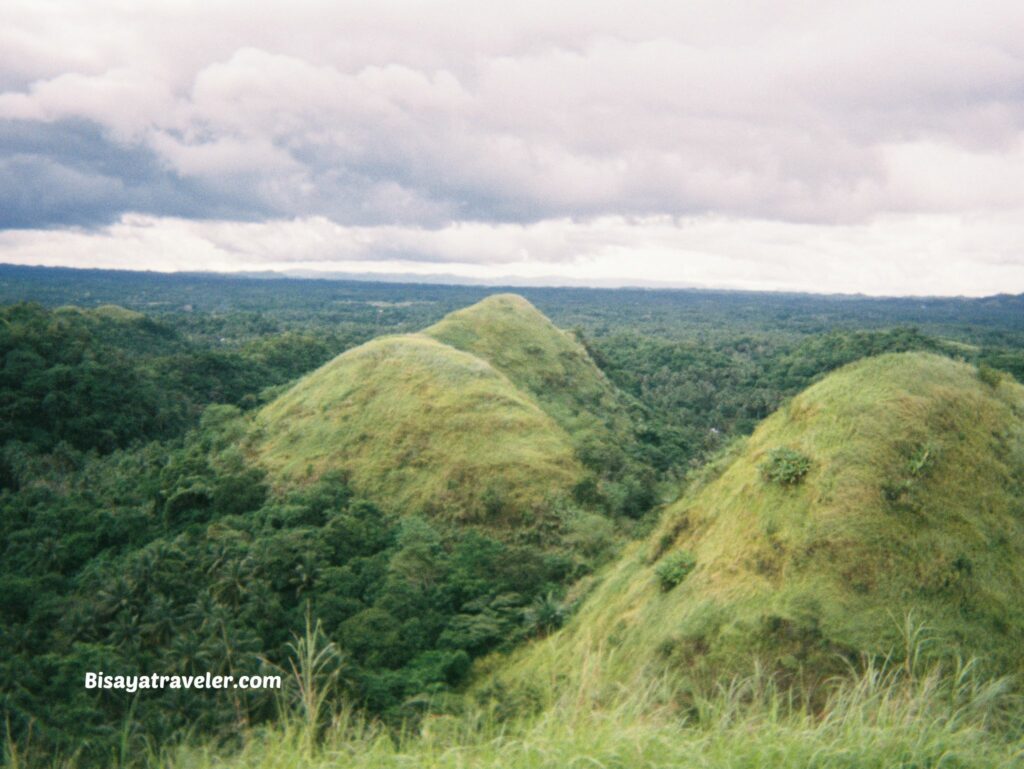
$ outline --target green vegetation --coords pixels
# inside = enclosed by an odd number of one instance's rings
[[[639,685],[653,671],[666,670],[703,685],[759,667],[798,687],[812,687],[859,664],[865,654],[883,656],[903,646],[901,617],[910,616],[927,627],[931,642],[919,652],[928,659],[947,662],[975,656],[990,674],[1019,674],[1024,631],[1024,520],[1020,515],[1024,482],[1024,386],[1003,381],[996,391],[978,380],[974,367],[931,354],[884,355],[852,364],[810,388],[768,419],[735,450],[722,469],[669,507],[647,546],[634,546],[601,580],[564,631],[519,654],[499,678],[531,691],[560,690],[594,653],[615,649],[598,678],[588,683],[598,692]],[[794,447],[814,462],[797,487],[762,483],[760,466],[779,445]],[[663,564],[680,551],[696,559],[694,571],[674,589],[664,592]]]
[[[1021,671],[1024,455],[1024,306],[1018,296],[977,300],[884,300],[731,293],[530,289],[528,299],[466,287],[75,273],[0,266],[0,299],[36,300],[0,308],[0,701],[5,763],[15,766],[571,766],[1014,766],[1020,762],[1024,724],[1017,683],[999,676]],[[81,687],[84,670],[282,674],[289,684],[282,694],[152,692],[135,698]]]
[[[655,573],[659,581],[662,590],[667,591],[672,589],[686,578],[693,570],[696,565],[696,558],[687,550],[677,550],[661,559],[655,568]]]
[[[239,410],[214,405],[180,447],[153,446],[141,454],[118,452],[103,458],[68,453],[65,464],[36,469],[32,488],[0,496],[0,539],[4,545],[0,584],[6,597],[0,606],[5,654],[0,664],[2,703],[13,734],[92,765],[109,755],[127,718],[139,735],[163,742],[187,728],[217,734],[272,718],[277,711],[267,692],[150,692],[142,700],[83,689],[83,670],[240,674],[260,672],[266,663],[286,668],[296,634],[312,615],[319,631],[344,652],[344,667],[332,698],[345,696],[391,724],[418,718],[431,697],[440,701],[466,679],[472,659],[554,627],[558,620],[557,593],[563,585],[591,569],[595,562],[556,543],[505,542],[470,528],[435,525],[422,517],[390,515],[355,495],[343,479],[333,474],[282,493],[273,492],[236,448],[248,427]]]
[[[999,371],[986,364],[980,364],[978,367],[978,378],[988,386],[993,388],[997,388],[1002,380],[1003,374]]]
[[[51,310],[25,303],[0,308],[0,442],[0,487],[18,485],[17,476],[38,452],[48,453],[63,445],[80,451],[106,453],[144,441],[178,437],[196,422],[205,405],[211,402],[250,406],[259,402],[261,390],[290,380],[329,357],[329,350],[344,343],[336,338],[316,339],[307,334],[292,333],[248,342],[228,351],[199,344],[171,325],[154,321],[138,313],[107,305],[87,311],[72,306]]]
[[[632,437],[630,419],[621,395],[607,380],[578,341],[556,327],[524,298],[513,294],[498,294],[490,297],[468,308],[451,314],[424,331],[426,335],[485,360],[508,377],[516,386],[528,393],[579,443],[606,441],[609,437],[626,444]]]
[[[143,764],[153,769],[233,767],[237,769],[325,769],[341,765],[369,769],[488,767],[492,769],[553,769],[581,765],[702,769],[709,766],[736,769],[771,766],[794,769],[878,769],[955,766],[964,769],[1007,769],[1018,766],[1024,748],[1018,702],[1008,681],[981,679],[969,663],[953,670],[898,665],[885,661],[867,664],[861,673],[835,681],[814,709],[795,699],[792,691],[764,674],[729,680],[710,691],[681,691],[664,677],[605,701],[592,699],[586,684],[544,712],[511,723],[489,710],[471,709],[459,716],[439,715],[425,720],[418,729],[395,735],[346,708],[337,708],[327,723],[310,719],[303,708],[289,709],[278,728],[244,733],[240,749],[185,746],[154,750]],[[587,669],[600,670],[600,660],[590,660]]]
[[[108,452],[140,436],[154,438],[167,436],[186,425],[189,407],[188,394],[165,387],[156,368],[141,369],[132,362],[132,356],[143,351],[170,353],[177,346],[169,330],[141,317],[108,308],[89,312],[70,308],[48,311],[36,305],[21,304],[0,309],[0,416],[0,441],[5,442],[8,454],[25,453],[32,448],[51,450],[61,443]],[[9,457],[1,473],[9,484],[15,456]]]
[[[759,467],[763,478],[767,481],[785,485],[795,485],[801,482],[811,468],[811,462],[810,458],[792,449],[782,447],[771,451]]]

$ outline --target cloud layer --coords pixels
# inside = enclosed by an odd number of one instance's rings
[[[125,237],[136,249],[155,247],[129,235],[144,222],[163,237],[200,238],[224,256],[223,269],[289,262],[449,263],[505,275],[513,264],[535,263],[549,275],[597,279],[641,280],[637,270],[682,282],[695,271],[725,285],[794,287],[814,271],[813,285],[891,294],[892,275],[909,275],[930,264],[920,283],[936,293],[1022,290],[1019,222],[1024,212],[1024,9],[1016,2],[718,2],[520,4],[500,10],[482,3],[185,3],[173,2],[61,4],[9,2],[0,7],[0,223],[0,259],[11,261],[59,242],[65,250],[46,258],[90,265],[86,243]],[[178,260],[153,260],[159,251],[137,250],[130,265],[172,269]],[[374,247],[324,246],[322,240],[352,236]],[[620,260],[616,276],[605,275],[597,254]]]
[[[551,219],[530,224],[461,222],[438,228],[340,225],[322,217],[254,222],[211,221],[130,215],[113,226],[90,230],[0,231],[0,251],[10,263],[179,271],[276,271],[295,274],[324,273],[439,277],[504,284],[645,285],[888,295],[992,295],[1024,285],[1024,262],[1018,257],[1024,223],[1019,217],[978,217],[966,220],[940,215],[884,216],[867,225],[805,224],[705,216],[689,218],[608,216],[582,221]]]

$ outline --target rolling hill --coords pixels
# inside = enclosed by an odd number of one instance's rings
[[[617,394],[580,345],[519,296],[498,295],[451,315],[422,333],[380,338],[346,352],[299,381],[257,414],[253,453],[279,483],[307,482],[335,470],[349,475],[354,487],[389,511],[430,514],[464,521],[509,523],[535,521],[558,495],[567,495],[584,477],[580,446],[621,444],[628,433],[628,417]]]
[[[567,629],[518,653],[503,672],[507,681],[531,680],[539,687],[557,691],[568,677],[595,691],[637,683],[662,673],[712,681],[761,666],[794,681],[820,680],[869,655],[902,654],[907,647],[928,658],[981,657],[983,668],[996,673],[1019,672],[1024,631],[1024,387],[1010,380],[931,353],[889,354],[851,364],[804,391],[712,466],[666,513],[648,542],[634,546],[599,580]]]
[[[631,440],[630,421],[622,396],[608,381],[576,339],[561,330],[524,298],[514,294],[497,294],[469,307],[450,314],[422,332],[441,342],[485,360],[508,377],[517,387],[531,395],[542,408],[580,443],[589,437],[604,441],[612,437],[619,442]]]

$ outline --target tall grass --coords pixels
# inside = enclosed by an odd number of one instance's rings
[[[289,680],[279,720],[274,725],[246,730],[230,749],[214,743],[188,742],[159,751],[152,748],[112,756],[110,765],[130,769],[413,769],[559,769],[575,767],[630,768],[803,769],[1007,769],[1024,765],[1024,702],[1011,679],[986,677],[974,660],[941,667],[927,662],[922,650],[931,642],[926,628],[908,618],[904,626],[905,645],[886,658],[865,658],[859,666],[809,692],[787,685],[760,669],[747,676],[720,680],[702,689],[680,675],[653,676],[634,685],[602,686],[604,668],[612,662],[610,651],[593,652],[541,712],[502,719],[502,702],[468,707],[461,715],[428,716],[413,728],[395,731],[367,718],[336,693],[341,661],[337,651],[312,622],[293,644]],[[15,769],[55,768],[74,769],[74,759],[33,761],[30,748],[7,741],[4,764]]]
[[[283,723],[302,738],[301,751],[304,756],[311,756],[327,719],[333,725],[338,717],[349,718],[350,711],[341,695],[345,656],[336,644],[324,635],[319,619],[314,624],[308,605],[304,632],[287,645],[290,653],[286,668],[274,667],[282,673],[283,687],[278,700],[279,710]]]
[[[309,724],[300,719],[286,720],[279,728],[249,734],[240,752],[227,756],[202,748],[179,749],[158,759],[158,769],[325,769],[329,767],[448,769],[487,767],[506,769],[562,769],[566,767],[719,767],[726,769],[769,767],[836,769],[955,767],[959,769],[1017,767],[1024,761],[1024,710],[1008,679],[984,679],[971,662],[945,670],[935,667],[914,671],[901,658],[867,662],[860,672],[830,681],[826,698],[815,705],[762,672],[720,683],[704,692],[685,691],[670,679],[657,679],[598,706],[576,691],[566,692],[556,705],[535,716],[504,722],[485,710],[427,719],[415,730],[398,736],[343,709],[310,752]]]

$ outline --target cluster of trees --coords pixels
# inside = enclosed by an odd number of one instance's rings
[[[104,454],[144,442],[179,437],[195,423],[206,404],[221,403],[252,407],[270,395],[264,392],[292,380],[357,342],[358,333],[351,336],[290,332],[244,337],[233,344],[213,344],[193,337],[172,325],[114,307],[85,311],[72,307],[48,309],[37,304],[17,303],[0,310],[0,488],[16,488],[20,478],[31,478],[32,457],[65,448]]]
[[[163,387],[156,371],[136,367],[131,357],[146,348],[169,352],[174,346],[168,330],[150,321],[128,321],[135,334],[124,334],[126,322],[73,310],[51,312],[38,305],[22,304],[0,309],[0,356],[4,362],[0,372],[0,442],[17,441],[46,451],[64,441],[74,447],[108,452],[141,436],[155,438],[173,433],[184,427],[187,407],[178,393]]]
[[[266,692],[148,692],[132,700],[123,693],[83,689],[82,671],[244,675],[285,663],[288,644],[310,614],[345,652],[342,680],[347,695],[393,723],[414,717],[429,699],[436,704],[465,678],[472,658],[557,626],[562,610],[557,597],[565,583],[590,568],[592,553],[553,550],[540,541],[503,541],[471,529],[448,527],[416,516],[386,517],[371,502],[355,497],[342,476],[283,494],[271,494],[260,472],[244,462],[237,447],[244,424],[237,407],[211,406],[184,441],[95,456],[64,447],[61,461],[37,468],[32,485],[0,495],[0,590],[5,597],[0,604],[0,703],[16,737],[30,733],[63,752],[84,751],[82,758],[102,760],[121,737],[126,718],[149,736],[165,740],[180,729],[225,730],[274,715],[273,703]]]

